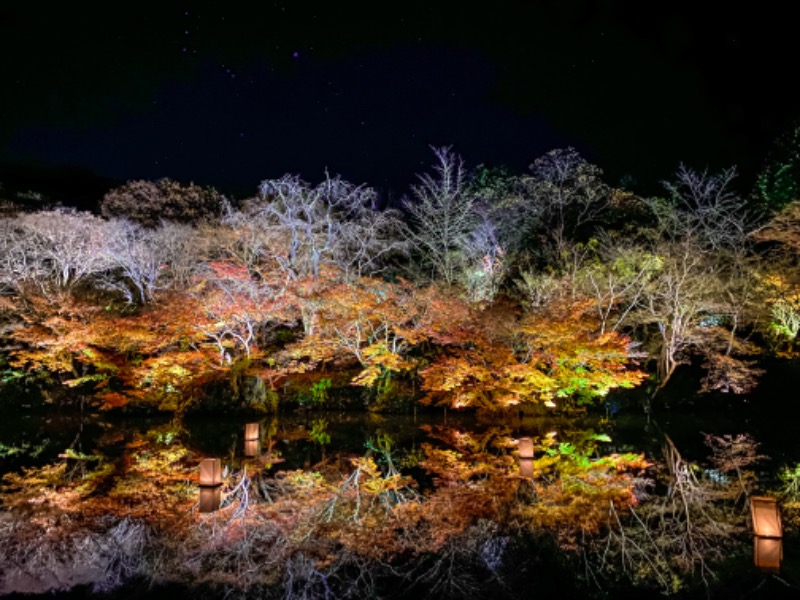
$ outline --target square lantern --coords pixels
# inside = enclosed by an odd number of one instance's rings
[[[759,537],[774,538],[782,538],[782,525],[779,511],[777,503],[775,499],[767,496],[751,496],[750,501],[751,513],[754,531],[754,534]]]
[[[259,423],[249,423],[245,425],[244,440],[252,440],[260,438],[260,428]]]
[[[222,485],[221,461],[220,459],[210,458],[201,460],[200,467],[199,483],[200,487],[218,486]]]
[[[261,443],[260,439],[256,438],[257,439],[244,439],[244,456],[249,457],[257,457],[260,453],[261,447]]]
[[[764,571],[771,572],[779,572],[783,556],[782,538],[773,538],[754,536],[754,560],[755,566]]]
[[[221,486],[208,487],[202,486],[200,489],[199,509],[201,513],[209,513],[217,511],[220,507],[221,501]]]
[[[532,438],[528,437],[523,437],[518,440],[519,457],[522,459],[534,459],[534,446]]]
[[[533,458],[525,458],[519,457],[519,472],[521,477],[528,479],[533,479],[534,470],[533,469]]]

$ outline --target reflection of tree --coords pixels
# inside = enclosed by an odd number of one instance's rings
[[[63,463],[5,477],[3,491],[6,510],[0,520],[1,567],[6,573],[22,564],[63,573],[76,559],[100,567],[79,580],[112,589],[134,578],[151,581],[222,586],[230,591],[350,589],[366,593],[365,580],[389,582],[408,577],[442,594],[483,594],[489,584],[508,585],[514,564],[513,548],[547,538],[558,542],[563,559],[583,561],[594,582],[606,587],[629,577],[635,585],[669,594],[713,577],[715,563],[736,548],[745,525],[739,495],[751,485],[749,468],[758,457],[754,442],[745,436],[709,436],[713,468],[703,472],[683,459],[669,440],[659,472],[667,486],[655,488],[642,474],[654,469],[641,455],[605,453],[608,436],[572,425],[535,436],[534,479],[519,477],[516,443],[510,427],[493,426],[472,430],[446,426],[430,427],[422,464],[432,481],[422,489],[393,459],[395,448],[385,435],[369,440],[364,456],[332,457],[305,470],[276,471],[270,461],[227,458],[219,512],[205,516],[192,510],[197,500],[196,467],[199,456],[182,444],[186,437],[179,424],[170,423],[127,440],[125,453],[119,460],[88,465],[83,478],[67,480]],[[282,429],[281,438],[307,437],[307,431]]]
[[[685,460],[670,439],[666,438],[660,474],[666,486],[666,494],[650,494],[643,502],[624,512],[613,506],[609,507],[608,529],[598,538],[591,540],[587,566],[594,571],[596,576],[606,581],[622,579],[657,589],[664,594],[675,594],[698,583],[708,588],[717,576],[715,568],[735,551],[741,549],[746,525],[746,507],[737,503],[743,493],[748,493],[755,474],[747,469],[762,457],[757,454],[757,444],[746,435],[729,436],[706,436],[706,442],[712,451],[711,463],[715,468],[702,471],[695,465]],[[751,542],[744,536],[744,542],[749,546]]]

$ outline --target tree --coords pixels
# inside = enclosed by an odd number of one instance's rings
[[[462,407],[467,406],[492,410],[523,404],[551,404],[556,400],[566,403],[585,403],[604,396],[613,388],[634,386],[644,378],[644,374],[635,369],[628,369],[632,353],[629,338],[615,332],[597,333],[597,323],[587,302],[570,303],[554,302],[540,310],[528,311],[520,317],[501,304],[496,304],[473,316],[472,330],[460,332],[421,373],[427,402]]]
[[[638,323],[655,326],[658,333],[657,368],[661,388],[667,383],[677,367],[687,361],[692,353],[704,356],[708,365],[725,365],[724,369],[715,371],[716,382],[708,382],[711,387],[726,388],[725,377],[741,381],[733,387],[745,389],[740,382],[753,378],[747,372],[751,365],[734,358],[735,351],[745,351],[746,345],[736,343],[736,334],[749,321],[754,299],[755,282],[748,260],[750,226],[745,201],[729,189],[736,172],[732,169],[713,174],[695,172],[682,165],[673,181],[664,183],[670,195],[668,199],[646,199],[657,223],[645,247],[648,253],[659,261],[659,268],[642,288],[635,317]]]
[[[291,323],[298,317],[278,280],[270,281],[255,278],[245,266],[223,261],[212,261],[207,264],[199,285],[194,289],[194,295],[199,298],[204,313],[202,321],[197,328],[213,341],[219,352],[220,364],[230,363],[241,355],[250,358],[258,348],[258,344],[264,331],[271,325]]]
[[[424,265],[429,268],[431,279],[441,278],[448,284],[455,284],[464,270],[463,246],[466,238],[475,228],[476,218],[473,210],[475,199],[466,188],[467,173],[462,159],[451,151],[449,147],[433,148],[437,162],[433,174],[427,173],[418,176],[419,183],[411,188],[414,200],[404,200],[404,206],[411,216],[413,227],[409,233],[411,241],[421,256]]]
[[[695,240],[707,250],[722,250],[740,252],[752,227],[753,220],[747,208],[747,202],[731,189],[733,180],[738,176],[734,168],[726,169],[716,174],[694,171],[681,164],[673,180],[662,183],[669,194],[668,199],[651,198],[646,200],[657,221],[657,226],[662,235],[673,240]]]
[[[154,230],[125,219],[114,219],[109,222],[108,260],[113,269],[104,278],[104,286],[121,292],[129,303],[137,301],[143,304],[153,301],[157,289],[162,289],[169,283],[176,285],[185,285],[189,283],[199,262],[197,256],[191,252],[197,247],[193,244],[194,230],[189,226],[176,223],[164,222]]]
[[[537,205],[544,233],[552,241],[556,264],[561,265],[570,240],[577,241],[577,237],[583,227],[590,223],[597,222],[609,203],[611,189],[601,180],[602,170],[589,163],[573,148],[552,150],[529,165],[533,175],[527,180],[527,192],[532,202]]]
[[[754,199],[760,204],[762,208],[770,212],[777,212],[793,201],[800,200],[800,125],[795,125],[792,129],[777,138],[763,167],[757,176],[753,192]]]
[[[165,178],[154,182],[142,180],[131,181],[120,187],[109,191],[104,197],[100,205],[102,215],[109,218],[117,217],[126,218],[146,227],[155,227],[163,220],[191,224],[217,221],[221,216],[224,202],[224,198],[215,188],[198,186],[193,183],[183,185],[170,179]]]
[[[46,294],[54,290],[68,290],[109,268],[107,248],[109,237],[107,223],[102,219],[93,215],[64,209],[22,214],[12,219],[3,219],[2,253],[0,253],[0,278],[18,292],[28,283],[32,283]]]
[[[373,275],[384,269],[389,258],[404,251],[404,245],[399,234],[402,227],[398,212],[392,210],[380,211],[376,208],[376,196],[374,190],[365,186],[356,186],[338,177],[328,177],[321,183],[313,187],[296,176],[286,175],[281,178],[261,182],[258,197],[250,201],[241,212],[230,211],[225,220],[237,233],[240,251],[249,265],[261,260],[269,268],[277,267],[291,278],[298,278],[307,275],[318,277],[325,265],[334,265],[346,276]]]
[[[577,285],[581,294],[592,299],[600,324],[600,332],[610,331],[618,331],[630,323],[631,314],[639,303],[647,285],[663,266],[661,259],[635,243],[631,243],[606,236],[592,246],[592,258],[580,266],[576,275]]]

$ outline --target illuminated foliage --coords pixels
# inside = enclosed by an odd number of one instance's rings
[[[629,339],[614,332],[596,334],[597,322],[588,315],[589,304],[577,304],[572,306],[541,313],[530,313],[513,321],[506,314],[504,319],[490,313],[483,315],[483,328],[474,332],[468,343],[452,347],[422,372],[428,402],[445,403],[455,406],[472,406],[493,409],[524,403],[551,404],[558,399],[580,403],[607,394],[609,390],[618,387],[633,387],[645,377],[642,372],[628,369],[629,355]],[[505,327],[496,327],[501,321]]]

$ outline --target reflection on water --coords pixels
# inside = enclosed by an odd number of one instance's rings
[[[779,538],[770,538],[754,536],[754,564],[763,571],[775,573],[779,573],[783,557],[783,540]]]
[[[209,513],[217,511],[219,509],[221,501],[221,488],[220,484],[215,486],[200,486],[199,495],[199,511],[202,513]]]
[[[598,532],[592,528],[608,520],[611,505],[624,520],[628,503],[636,506],[643,523],[647,520],[648,498],[657,493],[671,494],[666,485],[657,489],[644,478],[628,489],[636,462],[622,455],[643,453],[650,463],[660,463],[667,434],[688,464],[709,457],[703,434],[751,434],[772,459],[763,462],[759,474],[763,486],[782,460],[800,460],[797,446],[775,448],[776,440],[755,435],[770,431],[768,416],[745,411],[646,414],[619,411],[612,419],[603,414],[485,417],[431,412],[420,416],[349,413],[287,414],[258,420],[220,417],[184,419],[110,419],[100,415],[66,416],[32,415],[2,422],[2,444],[7,449],[0,462],[3,472],[20,472],[21,468],[69,462],[83,466],[80,475],[65,475],[63,471],[43,471],[39,479],[67,478],[71,496],[51,495],[46,502],[67,511],[107,495],[111,507],[143,522],[162,512],[167,521],[187,520],[171,534],[174,544],[201,544],[188,552],[210,561],[202,536],[192,537],[190,528],[215,523],[208,535],[228,535],[213,548],[225,547],[231,540],[248,539],[248,547],[287,548],[288,555],[269,558],[282,565],[298,552],[291,540],[313,539],[318,546],[347,547],[352,551],[408,556],[416,552],[437,556],[449,548],[473,548],[484,562],[501,561],[509,536],[491,523],[497,506],[509,522],[549,530],[564,548],[575,547],[577,539]],[[684,469],[685,500],[690,503],[709,493],[736,513],[736,526],[747,532],[735,480],[706,463],[696,471]],[[756,565],[792,579],[791,567],[780,567],[784,550],[791,561],[799,553],[793,540],[756,539],[753,549]],[[253,566],[260,563],[238,546],[227,564],[235,564],[240,554]],[[653,523],[672,510],[667,495],[662,507],[652,511]],[[328,442],[312,434],[313,425],[324,421]],[[671,533],[652,528],[642,540],[657,534],[671,544]],[[609,558],[614,540],[609,537],[599,555]],[[636,536],[639,530],[611,529],[614,534]],[[754,570],[749,553],[736,559]],[[593,557],[593,547],[586,541],[582,556]],[[324,564],[336,560],[333,554],[314,558]],[[27,502],[17,486],[13,502]],[[246,533],[231,528],[233,523],[248,524]],[[359,527],[377,531],[373,542]],[[696,519],[709,507],[699,505]],[[648,476],[666,478],[665,470]]]
[[[724,410],[664,411],[647,416],[638,410],[620,412],[610,419],[603,415],[563,416],[495,418],[488,421],[461,414],[382,415],[366,413],[319,413],[327,422],[327,432],[331,437],[328,453],[362,454],[365,442],[383,434],[390,436],[398,448],[413,449],[428,438],[422,426],[447,423],[464,431],[481,431],[498,424],[520,440],[545,436],[549,431],[583,428],[607,432],[612,440],[603,447],[606,451],[639,452],[655,457],[661,454],[665,433],[672,439],[685,458],[701,461],[708,453],[703,434],[749,434],[760,443],[760,450],[769,458],[762,464],[765,472],[786,464],[800,462],[800,442],[792,420],[775,411],[758,411],[751,403]],[[164,442],[177,435],[183,445],[206,456],[244,455],[253,458],[265,451],[282,460],[282,468],[299,468],[322,459],[322,448],[301,432],[311,429],[311,424],[304,415],[288,414],[253,422],[234,417],[195,417],[176,424],[168,417],[110,417],[104,414],[30,413],[17,412],[0,418],[0,473],[25,467],[48,464],[69,448],[87,455],[95,453],[111,458],[117,457],[134,437],[158,431]],[[520,446],[522,454],[529,452]]]

